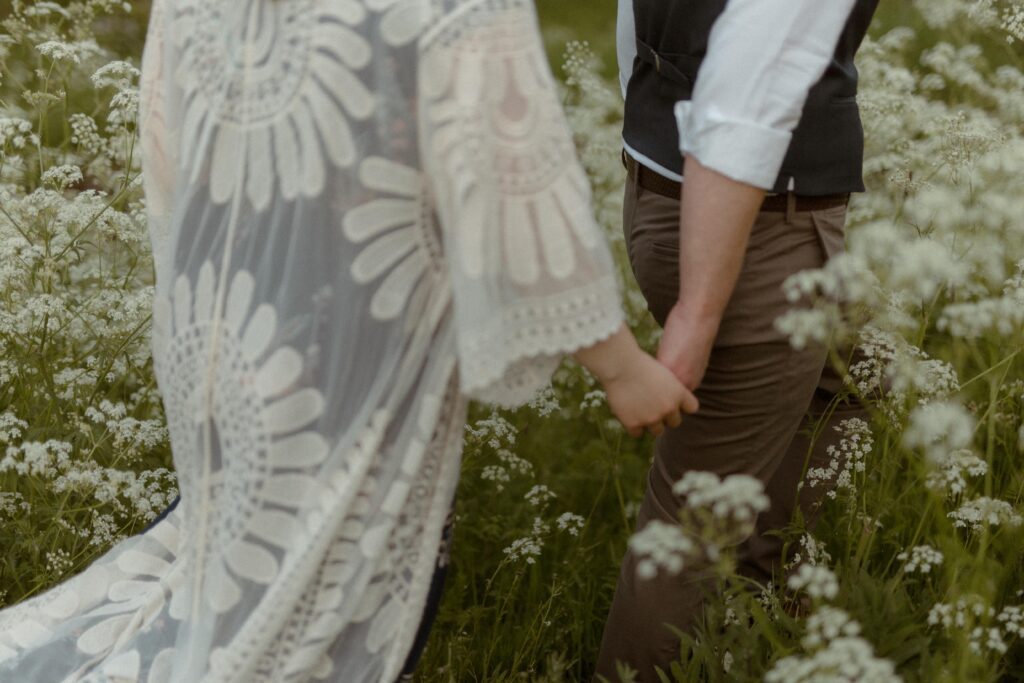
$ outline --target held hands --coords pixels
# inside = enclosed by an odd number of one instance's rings
[[[693,413],[698,409],[698,400],[666,367],[640,349],[630,331],[624,325],[607,340],[576,352],[576,358],[594,374],[605,388],[610,408],[632,436],[640,436],[646,428],[656,435],[660,435],[666,427],[677,427],[682,421],[682,412]]]
[[[674,428],[682,423],[682,412],[693,413],[698,410],[698,402],[694,395],[680,383],[669,369],[638,348],[636,354],[623,361],[621,372],[603,382],[611,410],[622,423],[631,436],[640,437],[646,428],[659,437],[667,427]]]

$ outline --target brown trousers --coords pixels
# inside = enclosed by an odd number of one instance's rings
[[[840,438],[833,427],[848,418],[865,416],[862,406],[838,397],[843,383],[827,362],[827,349],[818,345],[797,352],[773,326],[774,319],[794,305],[786,300],[780,285],[788,276],[803,269],[818,268],[843,248],[846,206],[816,211],[760,212],[754,225],[739,280],[725,312],[704,379],[696,393],[701,409],[658,439],[637,524],[638,530],[654,519],[673,522],[682,503],[672,492],[672,485],[690,470],[712,471],[722,477],[742,472],[763,481],[772,507],[758,518],[756,531],[738,547],[739,573],[766,584],[781,574],[783,540],[768,533],[788,525],[798,503],[810,519],[821,489],[797,488],[806,468],[828,465],[827,446]],[[695,568],[672,577],[663,573],[647,581],[636,576],[637,559],[627,551],[605,630],[596,673],[617,682],[616,661],[622,661],[639,671],[638,682],[658,681],[654,667],[666,669],[680,654],[680,640],[665,624],[691,632],[701,616],[704,595],[716,585],[707,573]],[[678,297],[679,267],[679,202],[640,188],[631,174],[626,187],[624,227],[631,265],[654,319],[661,325]]]

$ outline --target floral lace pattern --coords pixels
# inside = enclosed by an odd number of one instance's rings
[[[419,84],[427,102],[423,116],[425,163],[434,168],[433,176],[444,179],[439,188],[438,207],[446,228],[447,255],[452,264],[457,319],[463,319],[458,340],[464,391],[475,398],[508,406],[524,403],[546,383],[563,354],[609,337],[622,323],[620,300],[606,246],[590,212],[590,186],[580,166],[565,161],[574,157],[574,147],[539,40],[534,13],[528,3],[514,1],[466,3],[457,8],[447,23],[440,22],[427,37]]]
[[[608,251],[589,213],[590,197],[543,53],[532,4],[523,0],[155,0],[142,69],[142,145],[157,267],[151,344],[182,496],[180,507],[147,532],[121,542],[79,576],[38,597],[0,613],[0,679],[76,683],[305,683],[309,681],[394,681],[402,671],[419,627],[457,480],[467,396],[508,404],[525,401],[548,380],[561,355],[603,339],[622,323],[617,286]]]
[[[364,120],[373,113],[376,99],[355,73],[371,62],[371,45],[358,29],[366,18],[366,8],[356,0],[292,0],[285,2],[242,0],[232,3],[185,0],[175,4],[171,31],[182,53],[178,79],[187,101],[182,128],[184,150],[202,149],[205,136],[214,136],[210,159],[210,198],[217,203],[230,200],[240,174],[244,174],[246,196],[257,209],[266,209],[276,184],[284,199],[319,196],[324,190],[328,161],[334,166],[349,167],[358,159],[349,119]],[[181,159],[196,180],[204,164],[187,154]]]

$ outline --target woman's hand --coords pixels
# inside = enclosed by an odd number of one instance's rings
[[[675,428],[681,424],[683,413],[695,413],[699,407],[696,397],[683,386],[671,371],[648,354],[641,351],[623,365],[622,372],[604,382],[608,403],[613,413],[623,424],[629,434],[635,437],[641,436],[646,429],[656,436],[660,436],[666,427]]]
[[[632,437],[641,436],[646,428],[657,436],[667,427],[677,427],[681,422],[683,413],[695,413],[699,407],[697,399],[675,376],[668,368],[640,349],[628,328],[624,325],[607,340],[576,352],[575,357],[594,374],[605,388],[610,408]]]

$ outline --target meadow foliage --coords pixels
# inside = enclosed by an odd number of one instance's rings
[[[797,518],[784,533],[791,550],[787,572],[772,586],[756,586],[736,575],[731,548],[766,502],[755,479],[693,475],[677,485],[689,502],[677,525],[653,525],[631,539],[651,444],[630,439],[612,419],[596,381],[574,363],[563,365],[550,388],[521,410],[500,412],[475,405],[467,428],[451,577],[418,681],[589,680],[620,560],[628,542],[647,557],[643,573],[676,572],[696,558],[713,560],[720,581],[698,634],[681,638],[680,659],[664,674],[667,681],[883,681],[960,682],[1024,680],[1024,214],[1024,60],[1024,8],[1014,0],[914,0],[877,25],[860,56],[868,192],[851,203],[848,250],[822,269],[797,274],[785,285],[793,300],[810,297],[816,305],[776,321],[796,345],[857,341],[865,356],[854,365],[833,353],[853,392],[871,408],[871,420],[848,421],[828,466],[808,471],[804,485],[828,489],[816,528]],[[81,569],[118,539],[142,529],[176,494],[166,427],[153,373],[149,339],[153,265],[138,156],[138,43],[119,54],[109,37],[128,16],[138,22],[144,7],[108,0],[13,3],[0,28],[0,538],[0,605],[21,601]],[[649,349],[659,339],[629,272],[621,237],[620,97],[585,43],[570,43],[563,66],[566,106],[595,194],[595,209],[617,254],[629,322]]]

